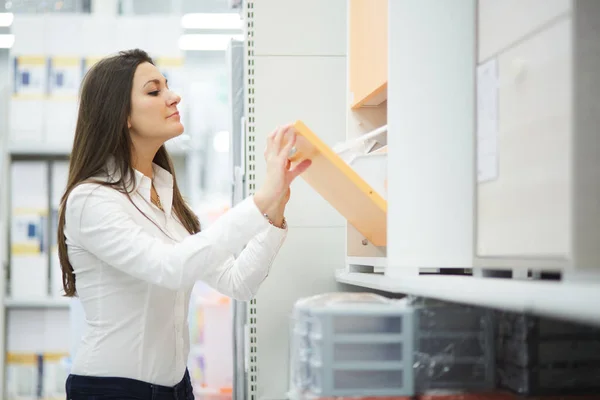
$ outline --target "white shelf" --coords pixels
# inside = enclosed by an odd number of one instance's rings
[[[399,278],[391,278],[381,274],[358,273],[338,270],[335,277],[338,282],[392,293],[400,293],[433,298],[440,300],[474,305],[516,312],[540,315],[600,326],[600,283],[553,281],[525,281],[512,279],[490,278],[481,278],[469,276],[430,275],[410,276]]]
[[[387,257],[366,257],[346,256],[346,262],[348,265],[363,266],[369,266],[383,268],[387,267]]]
[[[70,299],[66,298],[62,298],[34,299],[12,299],[8,298],[4,300],[5,308],[19,308],[23,309],[30,308],[69,308]]]
[[[32,145],[22,144],[17,145],[9,145],[9,153],[12,155],[24,155],[47,156],[66,156],[70,155],[71,150],[70,146],[60,145],[30,144]]]
[[[215,398],[231,398],[232,394],[232,390],[225,390],[210,388],[202,387],[199,385],[194,385],[193,390],[194,394],[199,395],[209,395]]]
[[[46,156],[69,156],[71,152],[71,147],[69,146],[46,145],[40,144],[27,145],[21,144],[19,145],[11,145],[8,152],[12,155],[23,155]],[[167,146],[167,150],[171,156],[184,156],[188,154],[189,150],[176,146]]]

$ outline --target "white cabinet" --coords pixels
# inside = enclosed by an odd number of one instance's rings
[[[478,185],[478,255],[489,257],[501,257],[505,256],[530,257],[541,256],[566,258],[569,252],[570,233],[568,221],[570,204],[569,191],[570,178],[572,101],[571,62],[571,20],[565,20],[498,56],[499,85],[498,92],[498,126],[497,139],[498,173],[497,179]]]
[[[570,2],[548,1],[548,7],[536,7],[538,15],[554,10],[552,19],[543,24],[534,18],[530,20],[531,26],[518,28],[523,37],[511,39],[512,44],[491,59],[497,63],[498,73],[496,93],[498,108],[494,150],[497,161],[497,173],[492,179],[478,184],[477,191],[476,265],[486,267],[530,267],[547,270],[580,270],[600,268],[600,248],[597,244],[600,237],[600,159],[597,154],[600,149],[600,108],[598,97],[600,90],[600,43],[598,33],[600,26],[600,2],[586,1],[574,2],[572,12],[561,12]],[[509,21],[519,22],[525,9],[515,7],[509,11],[499,12],[494,21],[512,31]],[[480,44],[486,42],[486,31],[480,18]],[[490,6],[491,1],[480,1],[480,14]]]
[[[482,62],[536,33],[571,11],[572,0],[479,0],[478,5],[478,61]]]

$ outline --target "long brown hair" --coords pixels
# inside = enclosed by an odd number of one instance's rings
[[[76,186],[97,176],[107,173],[106,169],[109,159],[114,159],[115,175],[116,179],[109,181],[97,181],[103,185],[109,186],[127,195],[130,201],[131,182],[135,182],[135,175],[131,158],[132,143],[128,129],[127,120],[131,110],[131,94],[134,74],[138,65],[146,62],[154,64],[147,53],[138,49],[121,52],[117,55],[106,58],[100,61],[91,68],[84,78],[80,94],[80,102],[73,147],[70,159],[68,182],[60,204],[58,219],[58,251],[62,271],[63,287],[67,297],[76,296],[75,275],[69,260],[64,232],[66,203],[69,195]],[[173,209],[175,214],[189,233],[200,232],[200,225],[197,217],[185,203],[178,187],[171,159],[163,144],[154,157],[154,163],[173,174]]]

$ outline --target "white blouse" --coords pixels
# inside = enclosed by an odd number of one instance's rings
[[[77,375],[131,378],[159,385],[172,386],[181,380],[185,371],[189,350],[188,306],[192,287],[196,281],[202,280],[223,294],[242,300],[249,300],[256,294],[288,232],[270,225],[250,197],[226,213],[204,231],[190,236],[172,211],[173,177],[165,170],[154,164],[154,184],[165,212],[150,203],[151,180],[136,170],[135,189],[130,193],[134,204],[122,193],[96,183],[81,184],[72,191],[67,200],[65,233],[69,259],[76,276],[76,288],[86,315],[86,328],[73,363],[72,373]]]

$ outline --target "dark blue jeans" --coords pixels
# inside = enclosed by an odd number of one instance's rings
[[[112,377],[92,377],[76,375],[69,375],[66,382],[66,386],[67,400],[194,400],[193,391],[188,371],[186,370],[184,377],[177,385],[171,387],[156,385],[132,379]]]

